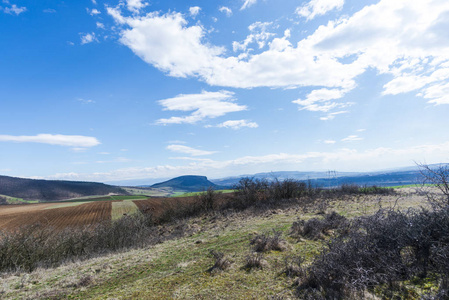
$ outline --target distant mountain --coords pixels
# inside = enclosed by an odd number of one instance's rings
[[[102,183],[88,182],[45,180],[28,179],[5,176],[0,176],[0,194],[24,199],[27,200],[36,200],[51,201],[67,199],[78,197],[96,195],[106,195],[111,193],[116,194],[128,194],[126,191],[119,187],[107,185]]]
[[[244,175],[229,177],[218,179],[211,179],[211,183],[212,182],[218,185],[233,186],[238,183],[241,178],[247,177],[257,179],[278,180],[282,181],[287,179],[300,180],[300,181],[311,180],[319,178],[331,178],[345,176],[355,176],[364,173],[352,172],[336,172],[332,171],[320,172],[310,172],[288,171],[277,171],[275,172],[269,172],[259,173],[248,175]]]
[[[315,185],[325,187],[338,186],[345,183],[351,184],[366,185],[389,186],[413,184],[420,183],[422,179],[418,166],[414,166],[390,170],[371,172],[335,172],[331,171],[323,172],[305,172],[285,171],[265,173],[258,173],[250,175],[244,175],[219,179],[212,179],[211,181],[218,185],[233,186],[238,183],[240,179],[246,177],[258,179],[279,180],[291,179],[303,181],[311,180],[309,181]],[[429,165],[431,168],[439,166],[439,164]]]
[[[209,187],[213,187],[215,189],[222,189],[226,187],[217,185],[208,180],[206,176],[185,175],[187,176],[182,176],[171,179],[160,183],[154,184],[150,187],[155,188],[171,188],[175,191],[185,191],[189,192],[200,191],[208,189]]]

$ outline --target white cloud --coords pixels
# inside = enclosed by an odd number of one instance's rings
[[[141,12],[139,11],[150,4],[146,3],[142,0],[126,0],[126,5],[129,11],[133,12],[134,13],[138,13]]]
[[[98,41],[96,37],[95,33],[91,32],[93,33],[88,33],[81,36],[81,43],[82,45],[90,43],[96,41]]]
[[[99,160],[101,161],[97,161],[95,162],[99,164],[114,163],[124,163],[132,161],[132,160],[125,157],[118,157],[116,158],[111,160],[103,161]]]
[[[198,15],[201,10],[201,8],[197,6],[193,6],[195,7],[190,7],[189,9],[190,15],[194,18]]]
[[[319,117],[321,118],[319,119],[325,121],[332,120],[334,119],[336,115],[342,114],[349,113],[349,111],[339,111],[335,112],[329,113],[325,116],[323,117]]]
[[[47,8],[49,9],[44,9],[43,12],[46,13],[56,13],[56,10],[55,9]]]
[[[324,140],[323,143],[328,144],[334,144],[337,142],[334,140]]]
[[[94,5],[98,5],[97,4],[96,0],[92,0],[92,2]]]
[[[268,27],[272,26],[272,22],[255,22],[248,27],[251,33],[252,34],[248,35],[244,41],[239,43],[239,42],[234,41],[232,45],[235,52],[240,50],[242,51],[246,51],[249,44],[253,43],[257,43],[259,49],[263,48],[267,42],[274,34],[267,31]]]
[[[164,108],[164,110],[173,111],[193,111],[190,115],[179,117],[172,117],[168,119],[160,119],[156,121],[156,124],[164,125],[171,124],[180,124],[184,123],[193,124],[207,118],[214,118],[219,117],[231,112],[246,110],[246,106],[235,104],[233,97],[233,93],[228,91],[210,92],[203,91],[201,94],[182,94],[175,97],[158,101]]]
[[[96,27],[102,29],[106,28],[105,27],[104,24],[100,22],[96,22]]]
[[[101,143],[94,137],[71,135],[49,134],[39,134],[34,136],[20,136],[4,135],[0,135],[0,142],[16,142],[23,143],[27,142],[34,143],[42,143],[46,144],[55,145],[65,146],[77,148],[84,148],[96,146]]]
[[[356,135],[350,135],[347,137],[342,139],[341,141],[349,142],[352,141],[357,141],[362,140],[364,139]]]
[[[228,128],[235,130],[236,130],[240,129],[244,127],[253,128],[258,128],[258,124],[255,122],[250,122],[247,120],[229,120],[214,126],[209,125],[205,127],[209,127]]]
[[[308,20],[315,18],[316,16],[320,16],[325,14],[330,11],[336,9],[341,9],[344,4],[344,0],[312,0],[303,6],[296,8],[296,12],[299,16],[304,17]]]
[[[447,153],[449,153],[449,141],[441,144],[419,145],[410,147],[396,148],[380,147],[363,151],[346,148],[328,152],[311,152],[296,154],[281,153],[258,156],[245,156],[230,160],[216,161],[210,159],[193,161],[186,165],[161,165],[152,167],[124,168],[108,172],[87,174],[69,173],[56,174],[45,178],[49,179],[105,181],[150,178],[163,178],[179,176],[183,174],[190,174],[205,175],[216,178],[238,174],[244,174],[262,172],[269,170],[298,170],[307,171],[321,169],[331,169],[341,171],[357,171],[376,170],[414,165],[414,161],[425,161],[430,164],[447,160]]]
[[[342,103],[338,103],[330,100],[334,100],[342,98],[345,94],[345,91],[341,89],[330,89],[322,88],[324,89],[314,90],[307,95],[306,100],[298,99],[292,102],[299,105],[299,110],[305,110],[317,112],[328,112],[333,109],[338,108],[345,108],[353,104],[349,102]],[[345,112],[340,112],[336,113],[330,114],[326,118],[322,118],[322,120],[327,120],[332,119],[336,114],[340,114]]]
[[[13,4],[9,7],[7,7],[3,8],[4,12],[8,14],[13,14],[18,15],[28,10],[27,9],[26,7],[18,7],[17,5]]]
[[[82,103],[85,104],[91,104],[95,103],[95,101],[90,99],[88,99],[78,98],[77,101]]]
[[[99,155],[110,155],[110,153],[108,152],[98,152]]]
[[[102,13],[98,10],[94,8],[92,9],[86,8],[87,13],[91,15],[92,16],[94,16],[100,14]]]
[[[356,77],[371,69],[382,75],[392,76],[391,82],[386,84],[384,94],[396,94],[413,90],[420,85],[420,94],[432,104],[444,104],[449,102],[444,95],[449,79],[449,41],[447,37],[449,1],[432,1],[382,0],[375,4],[367,6],[354,14],[321,26],[306,38],[295,44],[290,43],[290,33],[286,31],[284,37],[272,39],[266,51],[235,56],[228,56],[223,47],[216,47],[206,40],[208,32],[199,24],[189,25],[181,13],[171,12],[162,15],[153,12],[144,16],[124,17],[118,8],[108,8],[108,12],[122,28],[120,41],[146,62],[174,77],[197,77],[210,85],[238,88],[269,87],[282,87],[287,88],[303,86],[323,88],[343,95],[356,87]],[[337,98],[332,98],[317,100],[312,104],[312,97],[298,102],[310,110],[326,112],[351,105],[334,102]],[[330,7],[323,4],[328,2],[312,1],[312,8],[317,8],[315,15],[322,11],[319,7]],[[256,1],[247,1],[245,8]]]
[[[229,7],[223,6],[219,8],[219,11],[226,14],[227,17],[230,17],[232,15],[232,11]]]
[[[244,0],[244,2],[241,8],[239,9],[242,10],[243,10],[253,5],[258,1],[256,0]]]
[[[173,145],[169,145],[165,148],[167,149],[174,152],[186,154],[190,154],[192,156],[199,156],[210,155],[216,153],[216,151],[208,151],[196,149],[183,145],[171,144]]]

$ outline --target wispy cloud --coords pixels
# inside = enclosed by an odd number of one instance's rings
[[[74,135],[47,134],[39,134],[34,136],[20,136],[4,135],[0,135],[0,142],[7,142],[30,143],[41,143],[45,144],[65,146],[77,148],[84,148],[96,146],[101,143],[94,137]]]
[[[107,172],[101,172],[89,174],[69,173],[64,173],[47,176],[47,179],[59,179],[105,181],[148,178],[158,178],[179,176],[179,174],[194,174],[221,177],[242,172],[257,172],[282,166],[297,170],[309,170],[319,168],[325,169],[330,167],[342,171],[358,171],[370,169],[379,170],[379,160],[391,167],[397,167],[412,164],[417,158],[432,163],[444,161],[449,151],[449,142],[439,144],[427,144],[401,148],[380,147],[363,151],[359,151],[355,149],[340,149],[328,152],[310,152],[299,154],[278,153],[259,156],[245,156],[230,160],[218,161],[208,159],[204,160],[200,159],[187,165],[177,166],[170,165],[134,168],[125,168]]]
[[[364,139],[356,135],[350,135],[347,137],[342,139],[341,141],[348,142],[353,141],[357,141],[362,140]]]
[[[26,7],[19,7],[15,4],[10,5],[12,6],[3,7],[5,8],[0,7],[0,10],[3,9],[5,13],[13,15],[13,14],[18,15],[28,10],[27,9]],[[7,4],[10,2],[6,2]]]
[[[101,12],[95,8],[92,9],[86,8],[87,13],[91,15],[92,16],[98,15],[102,13]]]
[[[93,33],[82,34],[81,37],[81,43],[82,45],[90,43],[97,41],[98,41],[96,37],[95,33],[91,32]]]
[[[43,12],[46,13],[54,13],[58,12],[54,9],[48,8],[49,9],[44,9]]]
[[[223,6],[222,5],[219,9],[220,12],[225,13],[227,17],[230,17],[232,15],[232,11],[229,7]]]
[[[344,4],[344,0],[312,0],[303,6],[297,8],[296,12],[299,16],[304,17],[308,20],[312,20],[317,16],[323,15],[332,10],[337,9],[341,9]]]
[[[244,0],[244,2],[241,8],[239,9],[242,10],[247,9],[249,7],[253,5],[258,1],[256,0]]]
[[[174,144],[173,145],[169,145],[165,148],[173,152],[188,154],[192,156],[199,156],[210,155],[216,153],[216,151],[209,151],[201,150],[190,147],[184,145],[180,145]]]
[[[171,124],[180,124],[184,123],[193,124],[198,122],[207,118],[214,118],[222,116],[228,113],[245,110],[248,108],[243,105],[239,105],[234,102],[234,93],[228,91],[210,92],[203,91],[201,94],[182,94],[175,97],[158,101],[160,105],[162,105],[166,111],[193,111],[190,115],[181,117],[172,117],[167,119],[165,118],[157,120],[156,124],[164,125]]]
[[[204,127],[208,128],[212,127],[225,128],[229,128],[235,130],[236,130],[240,129],[244,127],[251,128],[257,128],[259,125],[255,122],[251,122],[247,120],[229,120],[224,122],[214,126],[215,125],[208,125]]]

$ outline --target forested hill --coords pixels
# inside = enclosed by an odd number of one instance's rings
[[[201,191],[211,187],[215,189],[219,189],[226,188],[217,185],[211,182],[205,176],[185,175],[187,176],[182,176],[174,178],[170,180],[155,184],[150,187],[157,188],[167,188],[165,187],[171,188],[175,191],[189,191],[187,192]]]
[[[42,180],[28,179],[5,176],[0,176],[0,195],[5,195],[20,198],[27,200],[33,200],[52,201],[92,195],[106,195],[111,193],[118,194],[127,194],[127,192],[121,188],[101,183],[89,182],[66,181],[48,180]]]

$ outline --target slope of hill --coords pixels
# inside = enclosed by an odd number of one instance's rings
[[[111,193],[118,194],[128,194],[126,191],[119,187],[112,186],[101,183],[89,182],[64,181],[48,180],[40,180],[19,178],[6,176],[0,176],[0,194],[24,199],[27,200],[35,200],[52,201],[94,195],[106,195]]]
[[[206,176],[185,175],[187,176],[182,176],[171,179],[160,183],[154,184],[150,187],[155,188],[171,188],[175,191],[185,191],[190,192],[201,191],[211,187],[215,189],[219,189],[226,188],[217,185],[208,180]]]

